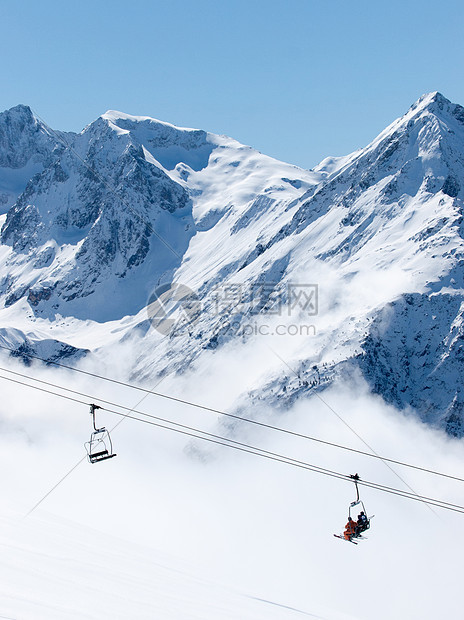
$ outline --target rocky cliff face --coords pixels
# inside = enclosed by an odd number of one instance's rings
[[[273,160],[227,137],[177,127],[151,119],[109,111],[74,137],[51,132],[22,105],[0,116],[0,186],[7,183],[11,170],[36,170],[19,190],[4,219],[0,249],[2,314],[5,326],[38,334],[51,329],[57,342],[69,339],[80,349],[109,349],[118,342],[131,342],[135,357],[128,362],[128,371],[140,378],[186,370],[193,361],[233,340],[248,345],[256,335],[249,326],[301,323],[309,318],[302,312],[271,317],[270,309],[291,307],[294,286],[319,285],[318,309],[311,318],[314,334],[292,342],[294,376],[284,365],[245,396],[282,407],[351,373],[361,372],[373,391],[401,409],[410,408],[429,423],[436,424],[456,435],[464,435],[464,402],[459,380],[463,376],[462,337],[463,277],[464,109],[435,92],[424,96],[367,147],[344,158],[327,159],[311,172]],[[195,290],[202,309],[187,328],[165,337],[149,326],[145,306],[154,287],[173,280]],[[98,325],[102,335],[96,345],[84,336]],[[217,292],[228,300],[218,308]]]
[[[19,278],[4,280],[2,289],[7,307],[26,295],[35,314],[49,314],[61,309],[63,303],[81,300],[97,293],[99,300],[85,304],[72,303],[65,311],[81,318],[113,319],[124,315],[111,296],[124,286],[118,282],[156,253],[158,260],[152,260],[152,277],[154,281],[168,275],[178,264],[194,231],[189,198],[184,188],[174,181],[158,166],[148,161],[149,155],[129,132],[119,131],[107,118],[100,118],[75,137],[69,148],[62,145],[62,152],[40,173],[34,176],[7,215],[1,234],[1,242],[13,250],[5,263],[7,270],[23,272]],[[147,291],[143,290],[129,311],[136,312],[146,300]],[[155,231],[166,228],[170,230],[169,241],[165,242]],[[123,312],[128,313],[127,303]]]
[[[51,131],[47,126],[35,117],[28,106],[19,105],[0,114],[0,213],[5,213],[15,202],[33,176],[49,165],[63,148],[59,138],[67,134]]]
[[[360,359],[360,365],[374,392],[382,395],[386,401],[401,409],[413,408],[424,421],[442,426],[451,435],[460,436],[464,435],[464,396],[462,387],[464,363],[464,301],[461,294],[450,291],[439,294],[416,294],[406,295],[385,307],[374,320],[369,334],[362,343],[364,352]]]

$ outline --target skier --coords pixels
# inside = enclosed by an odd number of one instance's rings
[[[359,534],[367,529],[368,520],[364,512],[362,510],[361,512],[358,516],[357,523],[357,528],[356,534],[359,535]]]
[[[347,540],[351,541],[351,540],[356,534],[356,530],[357,526],[355,522],[353,521],[351,517],[348,517],[348,521],[345,527],[344,538]]]

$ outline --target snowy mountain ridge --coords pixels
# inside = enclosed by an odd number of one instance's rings
[[[0,185],[6,197],[0,247],[2,339],[18,348],[18,334],[23,333],[24,346],[53,338],[58,356],[64,345],[99,356],[121,343],[131,343],[135,355],[128,368],[133,379],[142,380],[191,369],[199,357],[221,351],[235,342],[245,350],[278,326],[307,326],[306,333],[285,339],[286,357],[293,372],[282,362],[251,379],[237,408],[262,399],[279,409],[352,373],[360,373],[375,392],[400,409],[411,408],[424,420],[459,436],[464,434],[464,401],[458,377],[462,376],[463,250],[464,109],[437,93],[425,95],[366,147],[342,158],[327,158],[311,172],[274,160],[230,138],[110,110],[77,135],[55,132],[36,119],[24,105],[0,114]],[[145,305],[155,287],[173,281],[189,286],[200,297],[202,310],[191,325],[168,338],[150,327]],[[295,303],[291,317],[284,309],[291,308],[292,287],[318,286],[318,307],[313,315]],[[229,300],[218,309],[218,293]]]

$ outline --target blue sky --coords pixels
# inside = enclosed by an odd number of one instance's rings
[[[359,0],[247,0],[175,0],[91,1],[68,2],[45,0],[0,1],[2,75],[0,94],[0,110],[25,102],[53,128],[78,131],[109,108],[136,114],[147,115],[177,124],[227,134],[272,156],[310,169],[327,155],[343,155],[363,146],[426,91],[438,90],[451,100],[464,105],[464,47],[462,29],[464,10],[462,1],[443,0],[439,3],[414,0],[381,2]]]

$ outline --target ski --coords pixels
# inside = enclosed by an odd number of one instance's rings
[[[344,536],[340,535],[338,535],[334,534],[334,537],[336,537],[347,542],[349,542],[356,545],[359,544],[353,540],[346,539]]]

